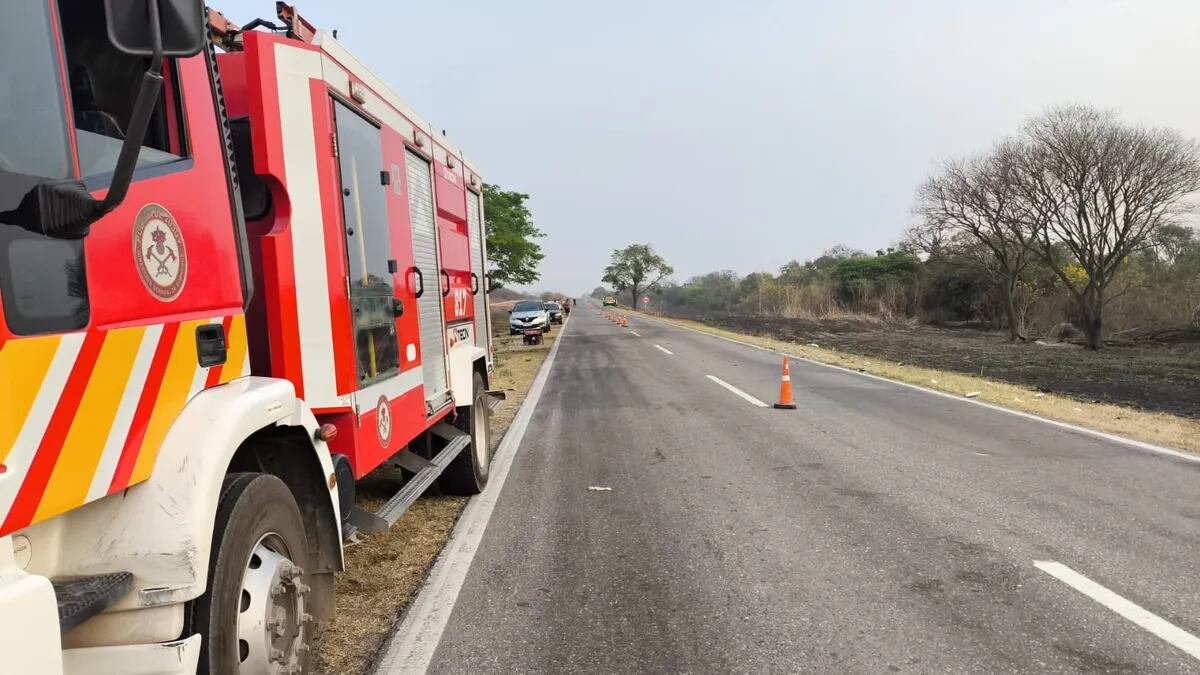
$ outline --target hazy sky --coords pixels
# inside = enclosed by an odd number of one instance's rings
[[[491,183],[532,194],[530,205],[547,255],[537,289],[585,292],[596,286],[613,248],[648,241],[675,267],[677,280],[716,269],[774,270],[789,260],[811,258],[838,242],[870,251],[894,243],[907,224],[915,187],[939,159],[978,152],[1052,103],[1080,102],[1117,109],[1128,120],[1175,127],[1200,137],[1200,1],[1041,0],[858,2],[556,1],[457,0],[453,2],[306,0],[299,9],[319,27],[339,29],[339,39],[463,149]],[[236,22],[273,13],[270,0],[232,0],[219,6]]]

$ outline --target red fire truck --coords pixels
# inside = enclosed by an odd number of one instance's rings
[[[315,622],[332,615],[333,575],[342,568],[342,540],[355,530],[384,530],[435,480],[446,491],[468,495],[484,488],[489,471],[488,388],[491,373],[481,176],[461,152],[338,42],[277,2],[277,16],[238,27],[192,0],[11,0],[0,28],[0,380],[0,671],[18,673],[302,673]],[[354,508],[354,481],[385,464],[406,478],[393,498],[374,514]]]

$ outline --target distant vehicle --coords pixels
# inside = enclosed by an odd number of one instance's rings
[[[545,303],[538,301],[519,301],[514,306],[510,314],[510,335],[516,335],[528,330],[537,329],[545,333],[550,332],[550,315]]]
[[[613,296],[606,296],[603,302],[603,306],[607,307],[610,306],[617,306],[617,302]]]
[[[564,307],[558,302],[551,302],[544,303],[551,323],[562,324],[564,319]]]

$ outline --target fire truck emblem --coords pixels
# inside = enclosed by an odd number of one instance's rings
[[[387,448],[389,443],[392,432],[392,417],[389,403],[386,397],[381,396],[377,408],[377,431],[381,447]]]
[[[137,271],[144,285],[153,296],[164,302],[172,301],[178,297],[183,288],[187,273],[187,256],[182,235],[174,219],[166,209],[157,204],[148,204],[139,211],[134,224],[133,233],[134,252]]]

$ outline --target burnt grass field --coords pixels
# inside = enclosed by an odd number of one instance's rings
[[[1072,342],[1039,342],[1009,343],[1006,333],[974,328],[949,328],[929,325],[897,326],[848,320],[808,320],[740,316],[706,317],[699,320],[727,329],[803,343],[916,366],[973,374],[1072,397],[1082,401],[1111,403],[1200,419],[1200,334],[1177,334],[1174,339],[1115,342],[1102,351],[1089,351]]]

